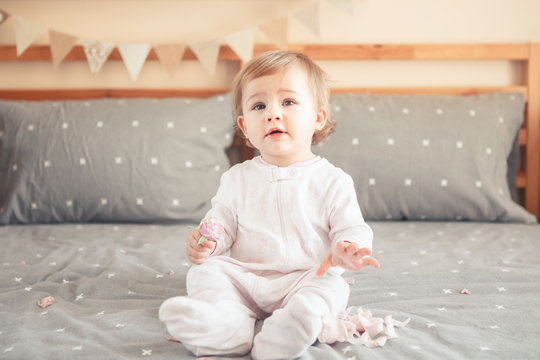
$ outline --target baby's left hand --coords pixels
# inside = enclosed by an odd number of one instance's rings
[[[331,266],[340,266],[348,270],[356,271],[370,265],[376,268],[380,267],[379,262],[374,258],[370,256],[371,252],[369,248],[358,248],[357,244],[345,241],[341,241],[336,244],[335,249],[328,254],[317,271],[317,275],[323,275]]]

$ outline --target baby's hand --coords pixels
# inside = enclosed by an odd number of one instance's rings
[[[376,268],[380,267],[379,262],[374,258],[370,257],[371,253],[370,249],[366,248],[358,248],[357,244],[345,241],[341,241],[336,244],[335,249],[329,253],[322,263],[317,271],[317,275],[323,275],[331,266],[340,266],[348,270],[356,271],[370,265]]]
[[[216,241],[205,241],[199,244],[199,242],[201,235],[198,229],[193,229],[190,233],[187,240],[186,247],[187,254],[190,261],[195,264],[202,264],[213,252],[216,246]]]

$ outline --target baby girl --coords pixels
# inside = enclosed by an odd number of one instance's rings
[[[223,174],[220,186],[202,223],[218,226],[218,233],[205,242],[197,228],[188,235],[186,248],[190,260],[194,263],[187,275],[187,295],[168,299],[160,307],[159,316],[172,336],[180,341],[196,355],[243,355],[249,353],[255,359],[290,359],[302,355],[316,340],[322,328],[322,319],[326,314],[342,312],[348,304],[349,286],[341,276],[343,269],[355,271],[367,266],[379,267],[378,261],[370,256],[373,236],[371,228],[364,221],[350,176],[324,159],[313,154],[311,147],[323,140],[333,131],[335,124],[329,117],[329,91],[325,73],[305,55],[287,51],[269,51],[251,60],[236,77],[232,91],[233,115],[248,144],[259,150],[261,155],[233,167]],[[261,330],[255,335],[254,325],[259,318],[264,320]]]

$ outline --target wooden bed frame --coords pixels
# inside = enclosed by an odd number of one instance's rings
[[[520,168],[516,180],[520,203],[540,220],[540,43],[514,43],[512,44],[440,44],[394,45],[319,44],[313,45],[289,45],[288,49],[305,53],[315,60],[454,60],[515,61],[523,63],[525,75],[520,84],[513,86],[499,86],[489,87],[481,86],[453,87],[405,87],[337,88],[331,89],[335,93],[352,92],[398,94],[440,94],[465,95],[492,92],[522,92],[527,100],[526,119],[519,134],[520,154]],[[187,96],[196,97],[204,97],[226,92],[227,88],[213,89],[42,89],[36,90],[0,89],[0,99],[44,100],[81,99],[112,97],[150,97],[154,98]],[[15,46],[0,46],[0,61],[52,61],[49,46],[31,46],[21,56],[17,58]],[[75,46],[63,61],[86,61],[82,46]],[[219,55],[219,61],[241,61],[228,46],[222,46]],[[253,152],[237,137],[233,146],[240,148],[243,159],[250,158]],[[266,45],[256,45],[253,53],[257,54],[273,48]],[[116,48],[111,54],[108,61],[122,61],[119,53]],[[183,60],[192,60],[196,59],[193,53],[187,49]],[[153,49],[148,56],[148,60],[158,60]]]

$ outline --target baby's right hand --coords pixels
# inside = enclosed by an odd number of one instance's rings
[[[193,229],[190,233],[187,240],[186,247],[186,251],[189,259],[192,263],[197,264],[202,264],[214,251],[216,246],[216,242],[208,240],[199,245],[199,239],[202,237],[198,229]]]

